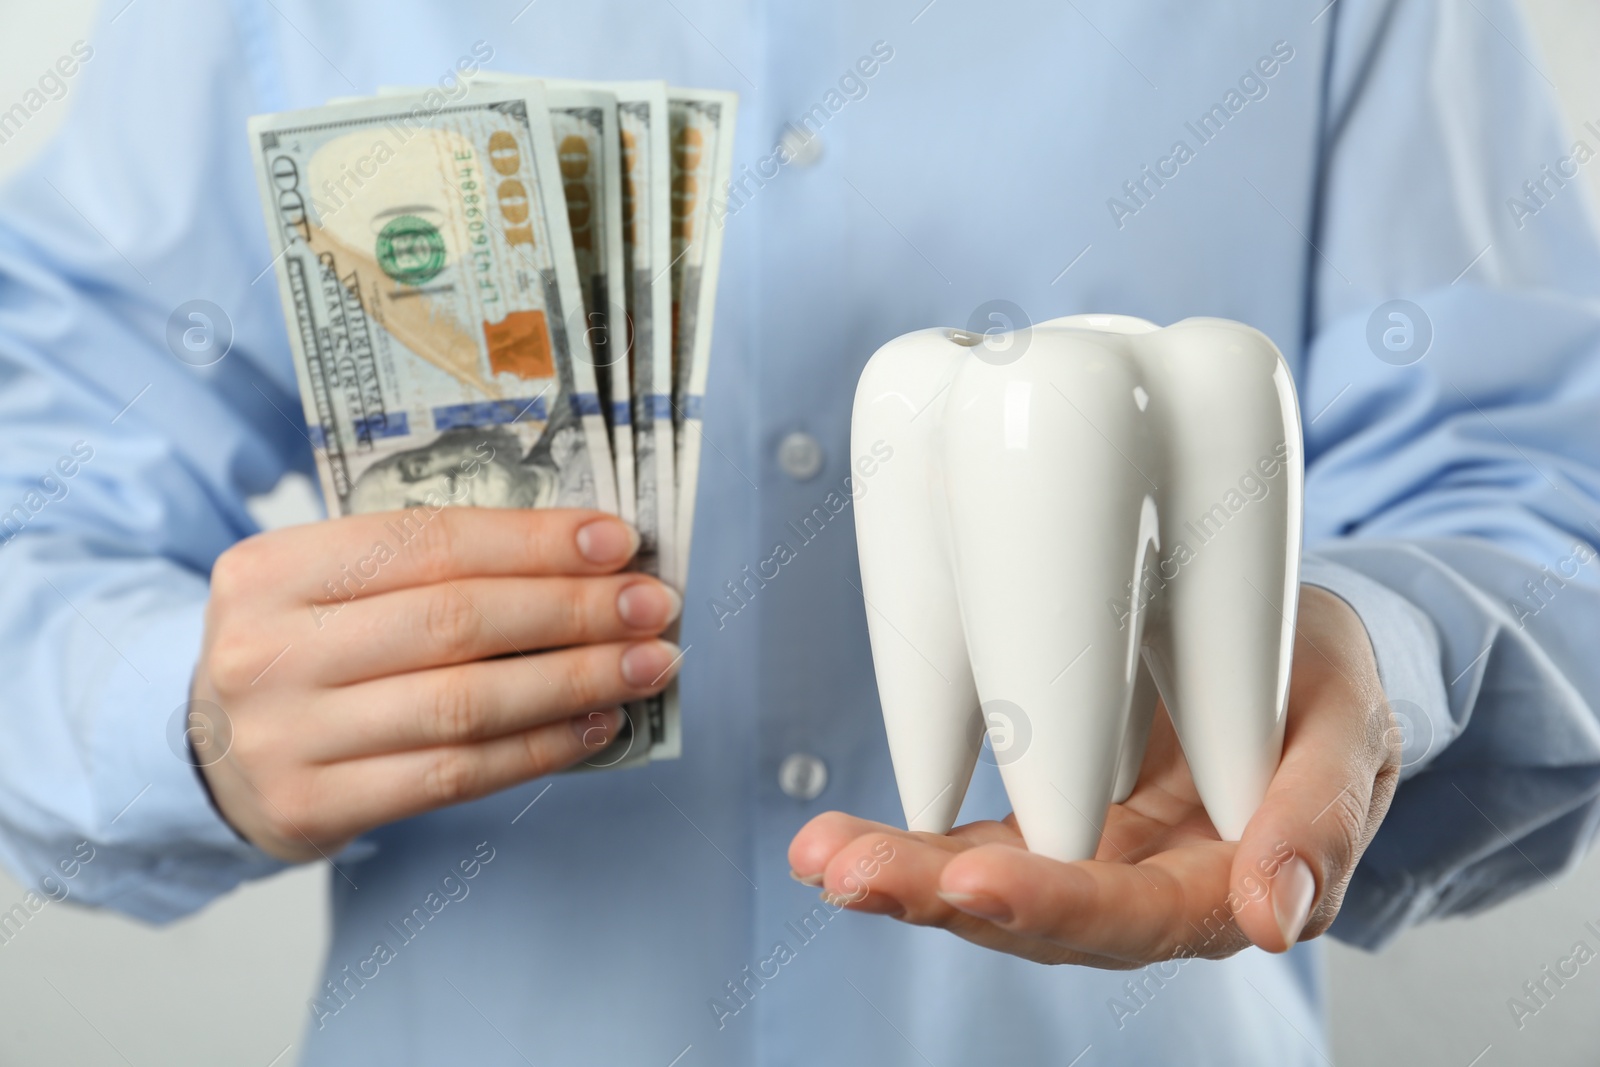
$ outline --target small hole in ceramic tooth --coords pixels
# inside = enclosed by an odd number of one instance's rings
[[[983,342],[983,335],[969,331],[957,329],[949,329],[947,333],[948,339],[965,347],[975,347]]]
[[[1136,385],[1133,389],[1133,397],[1138,407],[1141,412],[1146,410],[1149,400],[1149,396],[1142,386]]]

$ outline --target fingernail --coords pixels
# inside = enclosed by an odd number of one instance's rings
[[[790,874],[791,878],[803,885],[810,887],[820,887],[823,882],[823,875],[802,876],[791,869]]]
[[[621,673],[625,682],[636,689],[651,689],[662,684],[676,667],[680,652],[674,644],[664,641],[656,640],[635,644],[621,656]]]
[[[579,553],[588,561],[598,564],[615,564],[623,562],[632,557],[639,544],[639,536],[633,528],[616,519],[599,519],[581,526],[576,533],[576,543]]]
[[[602,748],[615,737],[621,725],[623,713],[620,707],[602,710],[593,711],[569,720],[573,730],[585,748],[592,750]]]
[[[630,584],[619,593],[617,604],[618,614],[627,625],[641,629],[653,629],[665,626],[678,616],[682,606],[681,596],[673,589],[658,582],[641,581]]]
[[[1303,859],[1297,857],[1281,869],[1273,881],[1272,899],[1274,913],[1286,946],[1294,946],[1308,919],[1315,892],[1315,880],[1309,867]]]
[[[936,894],[948,904],[960,911],[996,923],[1009,923],[1014,917],[1012,909],[1002,901],[987,895],[940,891]]]

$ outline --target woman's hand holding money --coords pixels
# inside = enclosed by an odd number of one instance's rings
[[[398,819],[490,794],[593,756],[616,736],[624,718],[620,705],[663,690],[677,668],[678,649],[657,637],[681,611],[678,594],[650,576],[620,572],[638,547],[635,531],[613,517],[587,510],[422,509],[356,516],[260,534],[231,547],[214,564],[203,649],[192,683],[189,741],[220,812],[241,835],[276,858],[299,862],[330,854],[363,832]]]

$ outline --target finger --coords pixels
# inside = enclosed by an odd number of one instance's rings
[[[1244,830],[1231,874],[1229,900],[1241,929],[1255,944],[1270,951],[1285,951],[1303,937],[1321,933],[1336,915],[1345,885],[1387,806],[1398,771],[1398,756],[1387,743],[1386,731],[1392,719],[1380,692],[1351,680],[1364,676],[1359,657],[1371,655],[1363,629],[1356,632],[1361,648],[1340,648],[1346,639],[1331,627],[1312,620],[1300,635],[1282,760],[1260,808]]]
[[[302,714],[285,719],[304,732],[303,742],[316,762],[331,762],[405,750],[467,744],[510,735],[589,711],[615,707],[659,692],[676,672],[682,655],[674,645],[659,639],[638,642],[591,645],[551,652],[514,656],[382,678],[327,692]]]
[[[983,821],[957,827],[948,835],[943,836],[905,830],[838,812],[827,812],[811,820],[793,839],[789,851],[792,877],[809,886],[824,887],[828,870],[837,868],[838,857],[843,853],[871,852],[881,840],[891,852],[895,845],[947,855],[984,843],[997,842],[1020,844],[1021,839],[1013,824]],[[878,907],[875,899],[871,906],[863,905],[857,909],[888,913],[899,912],[898,906]],[[835,884],[828,891],[833,894],[856,895],[848,885]],[[858,864],[853,857],[844,861],[848,869],[872,863],[869,855]]]
[[[1226,907],[1212,907],[1224,899],[1234,844],[1210,842],[1177,848],[1138,865],[1103,861],[1061,863],[1018,848],[990,844],[963,852],[944,865],[937,891],[949,905],[1023,938],[1043,939],[1078,953],[1139,964],[1184,955],[1226,956],[1243,942]]]
[[[989,820],[957,827],[949,836],[907,831],[854,819],[851,824],[840,822],[835,829],[862,831],[839,847],[826,862],[821,885],[838,900],[859,910],[891,915],[919,925],[945,925],[952,917],[952,909],[936,895],[941,870],[951,857],[983,844],[1002,844],[1022,848],[1022,839],[1012,826]]]
[[[520,652],[643,638],[660,632],[680,613],[682,601],[675,591],[655,579],[638,573],[580,578],[466,578],[363,597],[341,606],[305,642],[317,680],[325,684],[339,684]]]
[[[1008,845],[1021,848],[1026,847],[1021,834],[1017,827],[1014,815],[1010,815],[1003,821],[983,820],[958,826],[951,831],[948,837],[968,847],[991,843]]]
[[[959,910],[938,894],[944,870],[976,851],[1022,851],[1020,834],[1000,822],[972,823],[945,837],[900,832],[886,827],[863,834],[840,849],[827,864],[823,900],[833,906],[891,917],[903,922],[941,928],[981,946],[1043,963],[1071,963],[1098,967],[1127,968],[1127,960],[1075,950],[1038,937],[1001,928],[987,919]]]
[[[1349,755],[1363,744],[1353,735],[1352,724],[1335,716],[1307,716],[1296,722],[1286,740],[1284,756],[1259,810],[1245,829],[1230,877],[1229,900],[1241,928],[1255,944],[1270,951],[1286,951],[1307,932],[1319,933],[1326,924],[1313,921],[1322,909],[1334,914],[1344,887],[1368,838],[1367,828],[1372,819],[1375,776],[1362,760],[1354,764]]]
[[[418,508],[409,511],[347,516],[328,522],[284,529],[239,543],[220,558],[212,576],[212,596],[227,598],[239,592],[276,592],[329,610],[343,602],[400,588],[476,576],[596,575],[621,569],[637,548],[638,535],[619,519],[597,511],[565,509]]]
[[[943,867],[964,846],[950,838],[906,833],[885,826],[871,829],[848,842],[829,859],[823,875],[825,898],[854,910],[889,915],[919,925],[941,925],[952,917],[952,909],[933,894]]]
[[[455,804],[477,799],[597,756],[615,738],[623,718],[620,709],[608,709],[546,724],[515,734],[474,744],[448,745],[345,762],[325,768],[315,789],[328,806],[339,805],[340,815],[355,832]]]
[[[821,887],[828,864],[842,849],[866,835],[880,833],[898,840],[921,841],[931,846],[954,852],[969,845],[956,838],[912,832],[837,811],[829,811],[814,817],[799,831],[791,842],[788,853],[792,876],[804,884]],[[952,834],[959,834],[968,827],[960,827]]]

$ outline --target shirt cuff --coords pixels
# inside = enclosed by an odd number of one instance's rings
[[[105,702],[90,747],[95,825],[105,856],[84,868],[94,875],[77,886],[86,902],[110,907],[149,921],[164,922],[192,912],[247,879],[271,874],[287,866],[240,838],[220,815],[207,795],[186,737],[191,676],[201,645],[205,599],[204,583],[197,583],[197,598],[139,613],[137,631],[118,633],[114,638],[123,651],[101,697]]]
[[[1427,615],[1399,593],[1349,566],[1308,551],[1302,558],[1301,581],[1335,594],[1353,609],[1365,627],[1375,655],[1380,680],[1401,734],[1401,777],[1403,781],[1427,766],[1454,738],[1457,729],[1449,710],[1441,669],[1441,651],[1437,631]]]

